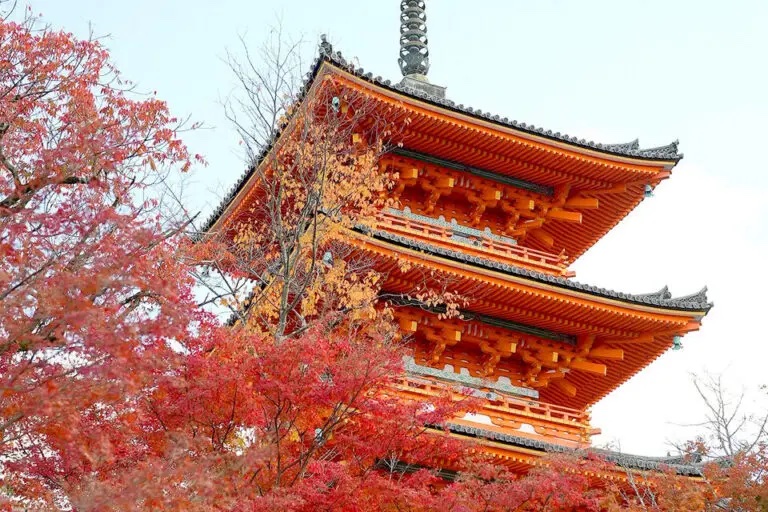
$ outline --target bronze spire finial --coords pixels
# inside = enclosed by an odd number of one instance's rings
[[[401,0],[400,57],[398,61],[403,76],[416,75],[426,76],[429,69],[429,56],[426,21],[425,0]]]
[[[327,39],[327,34],[320,34],[321,41],[319,45],[319,50],[321,55],[324,55],[330,57],[333,52],[333,47],[331,43]]]

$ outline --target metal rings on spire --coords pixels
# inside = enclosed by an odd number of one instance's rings
[[[425,0],[401,0],[400,56],[398,63],[404,76],[416,74],[421,75],[426,75],[429,69],[429,58],[425,6]]]

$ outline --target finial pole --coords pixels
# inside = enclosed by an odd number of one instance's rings
[[[402,0],[400,18],[401,22],[400,37],[400,57],[398,61],[403,76],[416,75],[426,77],[429,67],[429,56],[426,21],[425,0]]]
[[[321,56],[326,56],[330,57],[333,52],[333,48],[332,43],[328,42],[326,34],[320,34],[321,41],[319,45],[319,49]]]

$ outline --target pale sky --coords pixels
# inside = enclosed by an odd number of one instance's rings
[[[427,0],[432,82],[446,86],[449,99],[524,122],[604,143],[626,142],[639,136],[642,147],[661,145],[679,138],[685,157],[666,183],[575,264],[577,280],[626,292],[651,292],[668,283],[674,295],[690,294],[707,285],[715,306],[699,332],[684,337],[684,350],[669,352],[593,408],[593,425],[604,429],[595,444],[611,443],[628,452],[662,456],[668,449],[668,440],[691,438],[697,430],[677,425],[699,421],[704,413],[691,383],[690,372],[723,372],[734,391],[767,383],[763,300],[768,286],[764,263],[768,260],[768,170],[762,153],[768,139],[768,73],[765,63],[768,50],[768,3],[764,0],[623,0]],[[189,116],[211,128],[185,137],[192,150],[208,158],[209,167],[196,169],[188,194],[190,203],[207,214],[245,168],[237,136],[226,120],[219,100],[228,95],[234,82],[223,61],[227,49],[239,53],[238,34],[256,47],[281,17],[285,34],[306,39],[307,60],[311,59],[320,33],[327,33],[335,48],[375,75],[398,81],[399,0],[128,0],[32,0],[32,7],[54,26],[85,37],[91,24],[96,35],[110,35],[105,43],[122,73],[146,91],[156,90],[178,116]]]

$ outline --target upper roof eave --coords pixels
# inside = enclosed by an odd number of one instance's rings
[[[700,461],[695,459],[688,463],[683,456],[653,457],[628,454],[612,450],[589,448],[585,452],[595,454],[607,461],[615,464],[620,468],[630,470],[653,471],[660,471],[669,468],[675,471],[678,475],[694,477],[699,477],[703,475],[703,466]],[[451,433],[499,443],[512,447],[519,447],[546,453],[574,453],[578,450],[543,440],[530,438],[456,423],[448,423],[447,427]]]
[[[507,128],[511,128],[522,134],[548,139],[553,142],[564,143],[570,147],[592,150],[606,155],[630,158],[646,162],[661,162],[674,165],[685,156],[678,152],[679,140],[666,145],[649,148],[640,148],[638,139],[625,143],[607,144],[590,141],[517,121],[457,103],[449,99],[432,96],[425,92],[376,76],[360,67],[356,67],[341,56],[340,51],[329,54],[323,54],[316,60],[310,81],[325,62],[342,71],[347,72],[367,82],[408,98],[423,101],[442,108]]]
[[[445,98],[438,98],[376,76],[360,67],[356,67],[342,56],[340,52],[328,52],[322,50],[313,62],[310,70],[305,76],[305,80],[297,98],[298,103],[302,101],[325,65],[337,70],[348,73],[370,84],[407,98],[428,103],[434,106],[513,130],[522,136],[540,138],[559,145],[563,144],[574,149],[591,151],[608,156],[638,160],[645,164],[654,162],[660,163],[671,170],[683,157],[683,153],[678,153],[678,140],[666,145],[653,148],[640,148],[637,139],[627,143],[615,144],[603,144],[574,137],[513,120],[459,104]],[[275,142],[280,136],[283,130],[277,129],[269,144],[262,151],[254,164],[246,169],[202,226],[201,233],[206,233],[213,229],[223,213],[245,186],[255,169],[271,150]]]

